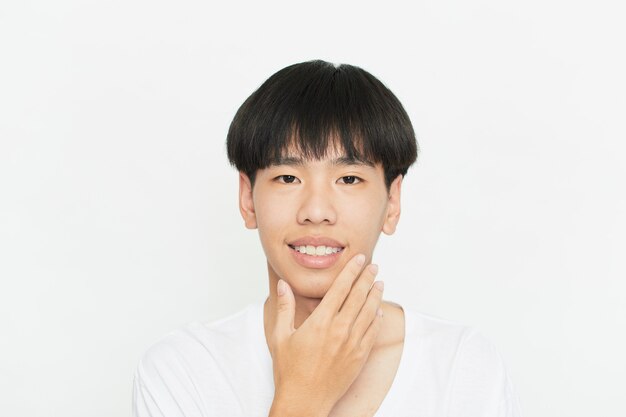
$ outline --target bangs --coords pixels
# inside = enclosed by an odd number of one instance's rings
[[[348,65],[335,65],[322,61],[312,61],[290,66],[276,73],[246,100],[237,113],[230,127],[227,140],[228,154],[230,162],[253,179],[255,172],[274,164],[287,154],[296,154],[305,159],[320,160],[335,152],[350,160],[366,162],[370,164],[381,163],[387,176],[404,175],[417,156],[417,146],[413,129],[407,114],[398,100],[379,80],[360,68]]]
[[[329,127],[318,132],[316,128],[314,131],[303,129],[296,120],[291,127],[287,128],[285,133],[276,137],[276,143],[267,149],[272,152],[262,159],[267,162],[267,166],[279,164],[286,158],[294,157],[306,160],[320,160],[337,155],[346,161],[360,162],[372,165],[379,162],[373,152],[368,152],[365,148],[361,133],[348,130],[344,130],[342,135],[340,129],[335,127]]]

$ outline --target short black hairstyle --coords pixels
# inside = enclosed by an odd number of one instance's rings
[[[230,163],[248,176],[253,185],[257,171],[273,165],[291,149],[297,149],[305,159],[323,159],[331,147],[342,150],[349,160],[379,163],[383,166],[387,189],[398,175],[406,175],[408,168],[417,160],[418,146],[410,119],[397,97],[381,82],[368,72],[358,67],[345,64],[337,65],[319,60],[315,60],[291,65],[275,73],[256,90],[239,108],[230,126],[227,137],[227,152]]]

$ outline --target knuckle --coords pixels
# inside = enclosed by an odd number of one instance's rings
[[[351,321],[347,318],[342,316],[338,316],[334,322],[332,328],[332,335],[338,338],[342,338],[346,336],[349,332]]]
[[[310,322],[310,324],[313,332],[315,332],[316,334],[320,334],[324,333],[327,326],[325,326],[323,321],[317,320]]]
[[[353,310],[354,310],[355,306],[354,297],[348,297],[344,303],[340,311],[341,312],[349,312]]]
[[[354,304],[359,304],[359,307],[363,305],[364,302],[367,297],[368,289],[368,284],[359,283],[355,284],[354,288],[352,290],[352,297],[354,300]]]
[[[350,290],[350,284],[349,282],[345,282],[338,280],[336,280],[334,284],[335,288],[335,292],[334,297],[336,299],[345,299],[345,298]]]
[[[370,290],[369,295],[368,293],[367,300],[365,306],[368,312],[372,309],[374,309],[379,306],[380,302],[381,301],[377,298],[378,296],[375,290]]]
[[[346,348],[351,352],[356,353],[360,346],[360,337],[355,336],[357,335],[353,335],[347,339],[346,344]]]
[[[352,288],[352,281],[344,281],[342,284],[341,289],[343,294],[347,296],[350,292]]]
[[[277,333],[273,333],[269,338],[268,343],[272,350],[279,350],[280,347],[282,343],[282,339]]]
[[[357,317],[357,318],[351,325],[350,330],[351,338],[353,334],[356,338],[359,338],[363,336],[362,323],[362,319],[361,317]]]
[[[362,345],[358,345],[353,351],[353,357],[359,362],[360,362],[364,361],[367,357],[367,351]]]
[[[369,291],[371,291],[369,289],[371,285],[371,283],[367,282],[363,285],[355,290],[363,302],[367,299]]]
[[[372,343],[371,330],[369,328],[360,340],[357,348],[360,349],[370,348]]]
[[[356,280],[354,283],[353,288],[355,290],[361,290],[365,289],[366,292],[367,290],[366,286],[367,287],[372,284],[370,284],[369,281],[369,277],[365,274],[362,273]]]

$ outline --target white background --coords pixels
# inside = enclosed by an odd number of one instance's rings
[[[527,417],[626,415],[625,212],[626,75],[624,14],[615,1],[425,1],[406,5],[378,2],[213,3],[206,1],[4,1],[0,5],[0,410],[1,416],[130,416],[132,373],[141,353],[165,333],[192,320],[210,320],[240,310],[250,302],[262,300],[268,292],[263,255],[255,232],[244,229],[237,207],[237,176],[225,158],[225,137],[229,123],[241,102],[272,73],[289,64],[316,58],[359,65],[381,78],[403,102],[419,136],[421,156],[404,181],[403,212],[397,235],[381,238],[376,257],[386,288],[386,299],[435,315],[477,327],[501,348]]]

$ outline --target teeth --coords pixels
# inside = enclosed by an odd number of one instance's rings
[[[310,245],[305,246],[300,246],[292,247],[297,251],[301,253],[313,256],[324,256],[336,253],[342,250],[337,247],[317,246],[317,247]]]

